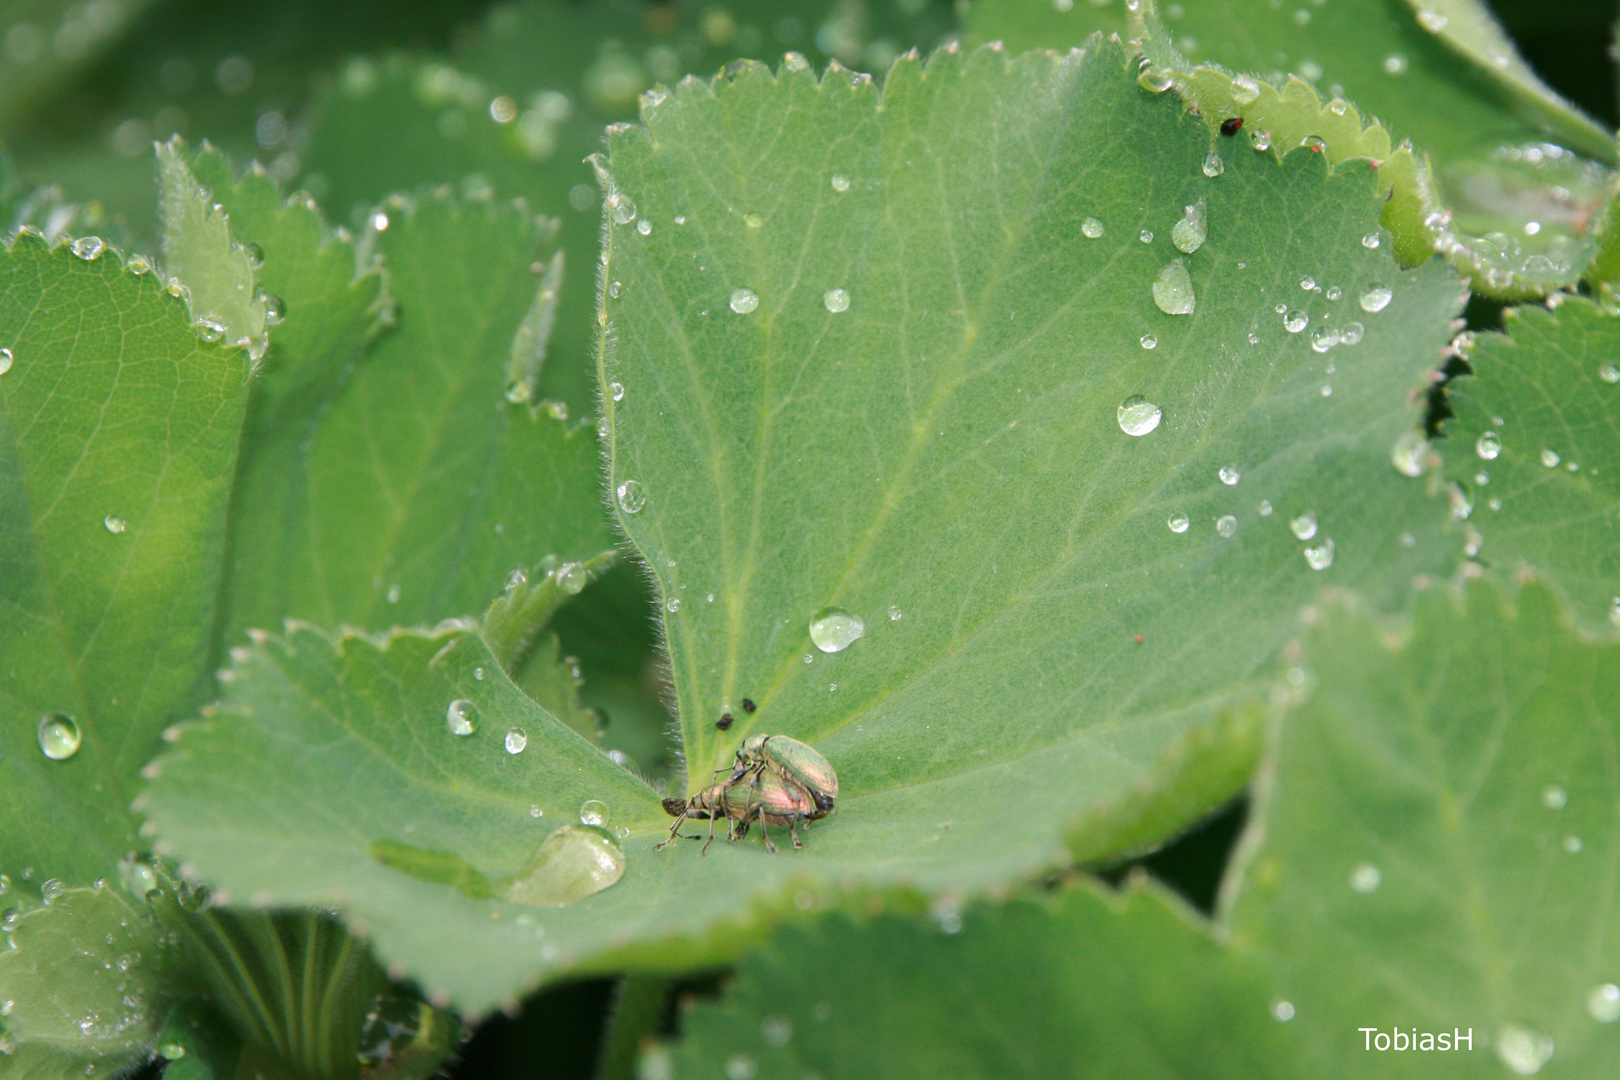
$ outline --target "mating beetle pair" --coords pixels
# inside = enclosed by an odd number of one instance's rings
[[[687,799],[664,799],[665,810],[676,819],[670,830],[670,838],[654,849],[659,851],[679,835],[679,826],[689,818],[710,820],[709,837],[702,850],[705,854],[714,837],[714,822],[723,817],[728,820],[728,840],[745,836],[752,822],[758,821],[768,851],[777,851],[768,834],[767,825],[787,825],[795,848],[803,847],[796,830],[797,822],[818,820],[832,811],[838,790],[837,775],[828,761],[813,748],[788,736],[754,735],[739,748],[730,776]]]

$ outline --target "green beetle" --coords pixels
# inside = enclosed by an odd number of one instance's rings
[[[784,735],[755,735],[749,737],[736,752],[736,759],[727,783],[735,783],[750,774],[761,775],[772,774],[803,789],[815,804],[819,817],[831,811],[840,788],[836,772],[824,756],[807,744]]]
[[[757,772],[753,775],[735,781],[729,780],[704,788],[689,799],[667,798],[662,802],[666,812],[675,817],[668,839],[654,848],[660,851],[677,837],[699,839],[677,831],[688,818],[710,821],[709,837],[701,852],[706,852],[714,837],[714,823],[722,817],[728,820],[728,840],[745,837],[752,822],[759,822],[766,848],[773,854],[777,849],[768,834],[767,825],[788,826],[794,848],[803,848],[796,830],[797,822],[814,820],[824,815],[807,791],[798,785],[771,773]]]

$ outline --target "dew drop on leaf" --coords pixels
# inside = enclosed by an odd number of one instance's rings
[[[1360,343],[1365,333],[1365,326],[1360,321],[1351,321],[1340,332],[1340,343],[1346,345],[1353,346]]]
[[[37,729],[37,739],[41,750],[48,759],[61,761],[72,758],[80,748],[82,737],[78,724],[72,717],[61,713],[49,713],[42,718]]]
[[[848,191],[850,187],[850,179],[842,174],[835,173],[831,176],[830,183],[832,188],[836,191],[842,193]]]
[[[1304,541],[1312,539],[1315,535],[1317,530],[1317,519],[1313,510],[1306,510],[1300,515],[1290,520],[1290,529],[1298,540]]]
[[[564,592],[570,595],[578,595],[584,588],[587,583],[587,574],[583,566],[577,562],[568,562],[559,566],[555,572],[556,581],[559,588]]]
[[[1378,283],[1369,287],[1360,294],[1359,299],[1360,307],[1367,313],[1377,313],[1383,310],[1391,301],[1393,294],[1392,289]]]
[[[1139,437],[1149,434],[1158,427],[1162,417],[1162,411],[1158,405],[1148,401],[1142,395],[1131,395],[1117,408],[1117,419],[1120,429],[1128,435]]]
[[[281,324],[285,318],[285,303],[281,297],[276,295],[265,295],[263,299],[265,320],[266,325],[272,326]]]
[[[89,261],[97,260],[106,250],[106,244],[101,238],[94,236],[87,236],[76,239],[71,246],[72,253],[82,259]]]
[[[1235,535],[1238,523],[1235,516],[1228,514],[1218,518],[1216,522],[1216,531],[1222,538],[1229,538]]]
[[[127,524],[125,520],[115,515],[110,514],[105,517],[103,522],[104,526],[108,532],[116,535],[124,533],[127,528]]]
[[[467,736],[473,734],[476,728],[474,704],[468,699],[456,699],[449,703],[446,713],[446,725],[451,734],[458,736]]]
[[[1144,229],[1139,232],[1139,241],[1145,244],[1151,244],[1154,238],[1154,233],[1150,230]]]
[[[1201,248],[1207,239],[1207,214],[1204,200],[1200,200],[1196,205],[1186,207],[1184,215],[1172,228],[1172,242],[1177,249],[1187,254],[1192,254]]]
[[[835,653],[843,651],[864,634],[864,622],[857,616],[841,609],[828,607],[817,611],[809,623],[809,633],[813,644],[823,653]]]
[[[608,888],[622,878],[626,865],[625,855],[614,840],[597,829],[564,824],[550,833],[518,874],[499,888],[501,897],[513,903],[536,907],[562,907]]]
[[[610,383],[609,387],[611,400],[617,402],[623,400],[625,391],[621,383],[615,381]]]
[[[1218,477],[1223,484],[1229,486],[1234,486],[1239,483],[1241,477],[1241,473],[1236,465],[1228,465],[1220,468],[1217,473]]]
[[[1326,538],[1319,547],[1308,547],[1304,549],[1303,554],[1307,563],[1312,570],[1320,571],[1329,568],[1333,563],[1335,552],[1335,546],[1332,538]]]
[[[673,614],[679,612],[682,603],[678,597],[670,597],[665,604],[665,608],[667,612]]]
[[[1286,311],[1284,315],[1284,325],[1286,330],[1291,333],[1298,333],[1304,330],[1309,322],[1309,317],[1303,312],[1296,309]]]
[[[1089,239],[1097,239],[1102,237],[1105,231],[1104,224],[1096,217],[1087,216],[1082,222],[1081,229],[1082,235]]]
[[[527,735],[522,729],[510,729],[504,737],[504,748],[508,754],[515,755],[523,752],[527,744]]]
[[[1550,784],[1542,791],[1542,802],[1547,809],[1560,810],[1566,807],[1568,802],[1567,790],[1558,784]]]
[[[652,225],[649,219],[643,218],[637,222],[636,227],[638,233],[643,236],[649,235],[652,230]]]
[[[1536,1075],[1554,1054],[1554,1041],[1549,1037],[1516,1024],[1510,1024],[1503,1027],[1496,1035],[1493,1044],[1497,1057],[1511,1070],[1519,1076]]]
[[[1391,450],[1391,461],[1398,472],[1405,476],[1413,478],[1421,476],[1424,471],[1428,447],[1428,443],[1421,433],[1410,431],[1403,433],[1398,437]]]
[[[1178,534],[1185,533],[1188,529],[1190,525],[1190,521],[1189,516],[1183,513],[1177,512],[1170,515],[1167,522],[1168,528],[1174,533]]]
[[[1549,448],[1541,451],[1539,457],[1541,463],[1546,467],[1551,468],[1555,467],[1560,463],[1561,459],[1560,454]]]
[[[1613,1023],[1620,1019],[1620,987],[1613,983],[1606,983],[1594,988],[1588,996],[1586,1005],[1589,1016],[1601,1023]]]
[[[0,348],[0,375],[3,375],[10,370],[14,361],[14,356],[12,350],[8,348]]]
[[[1276,1021],[1287,1022],[1292,1020],[1295,1014],[1295,1007],[1291,1002],[1284,1000],[1276,1000],[1271,1007],[1271,1014]]]
[[[1495,460],[1499,455],[1502,448],[1499,437],[1494,431],[1486,431],[1477,438],[1475,446],[1477,456],[1484,460]]]
[[[1598,375],[1603,382],[1610,384],[1620,383],[1620,366],[1613,362],[1606,362],[1598,368]],[[9,367],[9,350],[0,350],[0,375]]]
[[[1408,62],[1402,54],[1391,54],[1383,60],[1383,70],[1389,75],[1401,75],[1407,70]]]
[[[618,485],[616,492],[621,510],[628,514],[634,514],[639,512],[645,504],[646,498],[645,491],[640,483],[632,479],[624,481]]]
[[[1212,151],[1207,153],[1203,163],[1202,170],[1206,177],[1214,178],[1223,174],[1225,166],[1220,155]]]
[[[1349,879],[1350,887],[1356,892],[1362,894],[1370,894],[1378,889],[1382,881],[1381,872],[1378,867],[1370,863],[1360,863],[1352,870]]]
[[[1192,313],[1197,305],[1190,276],[1182,260],[1176,259],[1165,266],[1153,283],[1152,292],[1156,305],[1165,313],[1171,315],[1184,315]]]
[[[1370,249],[1377,249],[1381,243],[1381,239],[1379,234],[1375,232],[1367,234],[1362,238],[1361,242],[1364,247]]]
[[[825,292],[823,299],[824,305],[827,311],[831,313],[841,313],[847,311],[850,305],[850,295],[845,289],[837,288]]]
[[[580,806],[579,817],[581,824],[600,827],[604,827],[609,823],[610,815],[608,807],[599,800],[588,800]]]
[[[1144,350],[1151,350],[1157,347],[1158,341],[1156,335],[1150,334],[1144,334],[1139,338],[1139,343]]]
[[[730,296],[729,305],[732,311],[737,314],[747,314],[756,310],[759,304],[759,298],[751,289],[745,287],[735,289]]]

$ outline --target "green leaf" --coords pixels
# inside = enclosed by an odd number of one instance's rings
[[[351,374],[338,364],[352,351],[355,336],[335,337],[317,362],[290,357],[286,373],[295,385],[263,419],[262,461],[250,451],[245,499],[233,537],[234,627],[276,625],[282,617],[374,627],[431,622],[481,611],[514,566],[528,566],[547,552],[575,562],[595,555],[613,543],[599,510],[597,446],[591,428],[570,430],[546,411],[502,400],[512,343],[530,308],[543,303],[533,268],[547,226],[518,209],[430,195],[417,202],[398,200],[375,219],[361,262],[374,250],[386,259],[400,324],[375,343]],[[356,331],[369,319],[353,297],[347,309]],[[296,297],[288,300],[289,325],[297,318]],[[266,246],[267,268],[277,256]]]
[[[937,908],[935,925],[891,915],[859,920],[834,915],[810,926],[786,928],[744,960],[721,1001],[703,1003],[682,1017],[683,1039],[672,1048],[659,1047],[643,1060],[642,1075],[796,1077],[801,1075],[886,1077],[1043,1078],[1063,1076],[1156,1078],[1227,1077],[1279,1078],[1312,1075],[1288,1028],[1270,1018],[1266,983],[1158,889],[1133,887],[1119,896],[1081,885],[1051,897],[968,909]]]
[[[29,1043],[19,1045],[5,1054],[4,1059],[7,1080],[96,1080],[115,1076],[124,1071],[129,1062],[120,1058],[104,1061],[82,1058],[45,1044]],[[0,1030],[0,1049],[13,1045],[4,1032]]]
[[[1350,604],[1331,605],[1306,640],[1302,663],[1314,688],[1281,729],[1259,796],[1248,864],[1231,915],[1234,944],[1272,974],[1279,997],[1291,1002],[1301,1034],[1353,1076],[1432,1077],[1436,1061],[1426,1055],[1366,1054],[1360,1027],[1438,1032],[1472,1028],[1475,1040],[1467,1075],[1502,1076],[1485,1045],[1522,1075],[1550,1037],[1559,1075],[1606,1076],[1620,1066],[1620,1036],[1602,986],[1620,981],[1613,908],[1614,860],[1620,849],[1620,780],[1614,754],[1620,705],[1620,644],[1583,641],[1546,587],[1527,587],[1510,608],[1495,587],[1471,585],[1460,600],[1441,590],[1422,597],[1410,630],[1393,634]]]
[[[18,883],[57,877],[72,885],[111,875],[117,857],[137,845],[127,809],[139,770],[156,750],[159,731],[190,703],[205,665],[218,586],[225,511],[247,392],[246,354],[197,340],[182,302],[165,294],[154,275],[127,272],[115,257],[81,258],[25,233],[0,255],[0,346],[9,369],[0,378],[0,696],[0,869]],[[82,741],[73,755],[53,760],[42,753],[36,732],[53,713],[69,718]],[[51,746],[60,755],[73,742],[69,738]]]
[[[9,947],[0,952],[0,1004],[11,1036],[24,1046],[40,1044],[77,1058],[101,1059],[115,1069],[146,1056],[168,1010],[163,977],[171,962],[160,927],[141,904],[133,903],[120,888],[102,886],[61,891],[47,897],[47,905],[25,913],[10,930]]]
[[[151,5],[151,0],[137,0],[91,9],[72,0],[14,0],[6,5],[5,16],[7,63],[0,67],[0,115],[9,131],[20,115],[80,70],[92,64],[119,41]]]
[[[1527,565],[1564,592],[1578,621],[1588,629],[1620,624],[1620,469],[1620,319],[1584,299],[1572,298],[1551,311],[1537,305],[1508,310],[1507,334],[1485,333],[1467,355],[1473,374],[1451,382],[1447,398],[1456,417],[1445,424],[1444,454],[1447,474],[1467,491],[1473,510],[1470,524],[1478,531],[1477,559],[1508,570]]]
[[[195,180],[183,156],[183,145],[176,139],[157,147],[162,225],[162,248],[165,270],[185,286],[187,301],[199,333],[246,348],[253,360],[261,358],[267,345],[266,304],[258,292],[255,271],[247,251],[232,237],[228,220],[208,192]]]

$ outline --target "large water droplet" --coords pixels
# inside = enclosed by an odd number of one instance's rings
[[[1545,467],[1552,468],[1557,466],[1562,460],[1559,454],[1551,448],[1541,450],[1539,457],[1540,461]]]
[[[1197,305],[1190,276],[1181,259],[1175,259],[1162,269],[1152,285],[1152,292],[1156,304],[1164,313],[1172,315],[1183,315],[1192,313]]]
[[[759,297],[749,288],[737,288],[731,294],[729,304],[732,311],[738,314],[747,314],[756,310],[759,304]]]
[[[508,731],[504,738],[504,748],[508,754],[515,755],[523,752],[527,744],[527,735],[523,730],[514,728]]]
[[[82,737],[78,724],[72,717],[61,713],[51,713],[44,716],[39,723],[36,734],[39,746],[46,757],[55,760],[65,760],[74,756],[80,748]]]
[[[1201,199],[1196,205],[1185,207],[1184,216],[1172,227],[1172,241],[1175,247],[1186,254],[1192,254],[1202,247],[1206,240],[1208,233],[1205,201]]]
[[[1319,327],[1311,332],[1310,341],[1312,350],[1318,353],[1326,353],[1340,343],[1341,337],[1339,331],[1326,327]]]
[[[857,616],[837,608],[824,608],[815,613],[809,624],[809,634],[815,647],[825,653],[841,652],[864,634],[864,622]]]
[[[1361,863],[1352,870],[1349,879],[1350,887],[1356,892],[1362,894],[1370,894],[1379,888],[1382,880],[1381,872],[1378,867],[1370,863]]]
[[[1366,313],[1378,313],[1388,306],[1393,296],[1392,289],[1378,283],[1369,287],[1359,295],[1359,305]]]
[[[645,506],[646,497],[642,484],[632,479],[623,482],[617,487],[616,492],[620,508],[627,514],[636,514]]]
[[[14,360],[14,356],[12,350],[8,348],[0,348],[0,375],[3,375],[11,370]]]
[[[1333,563],[1335,552],[1335,546],[1332,538],[1326,538],[1318,548],[1307,547],[1302,551],[1305,559],[1312,570],[1320,571],[1329,568]]]
[[[456,699],[449,703],[446,713],[446,725],[451,734],[458,736],[468,736],[476,731],[476,715],[473,703],[466,699]]]
[[[1310,540],[1315,536],[1317,529],[1317,519],[1313,510],[1307,510],[1290,521],[1290,528],[1296,538],[1302,541]]]
[[[1101,238],[1104,234],[1105,228],[1103,223],[1096,217],[1087,216],[1081,224],[1081,231],[1083,236],[1089,239]]]
[[[622,878],[626,864],[625,856],[615,841],[600,830],[564,824],[550,833],[518,875],[500,887],[500,895],[509,902],[536,907],[561,907],[608,888]]]
[[[1482,460],[1495,460],[1499,455],[1502,448],[1499,437],[1494,431],[1486,431],[1480,435],[1475,444],[1476,453]]]
[[[1126,434],[1139,437],[1154,431],[1159,425],[1163,413],[1158,405],[1148,401],[1142,395],[1131,395],[1117,408],[1117,418],[1119,426]]]
[[[1216,522],[1216,531],[1222,538],[1229,538],[1235,535],[1238,523],[1235,516],[1228,514],[1218,518]]]
[[[127,522],[122,518],[112,514],[108,514],[104,519],[103,524],[107,531],[115,535],[124,533],[127,528]]]
[[[1236,465],[1228,465],[1220,468],[1217,475],[1220,481],[1227,486],[1234,486],[1239,483],[1241,477],[1241,473]]]
[[[1587,999],[1587,1011],[1591,1017],[1601,1023],[1613,1023],[1620,1020],[1620,987],[1613,983],[1607,983],[1593,988]]]
[[[1177,512],[1171,514],[1167,522],[1168,528],[1174,533],[1178,534],[1185,533],[1188,529],[1190,525],[1190,519],[1185,513]]]
[[[1494,1049],[1499,1059],[1516,1074],[1527,1076],[1537,1074],[1554,1053],[1554,1044],[1551,1038],[1522,1026],[1511,1024],[1503,1027],[1494,1039]]]
[[[609,824],[610,818],[609,808],[602,801],[593,799],[585,802],[581,805],[579,813],[580,822],[585,825],[600,827],[605,827]]]
[[[848,310],[850,303],[850,295],[845,289],[837,288],[825,292],[823,299],[824,305],[827,311],[831,313],[841,313]]]

